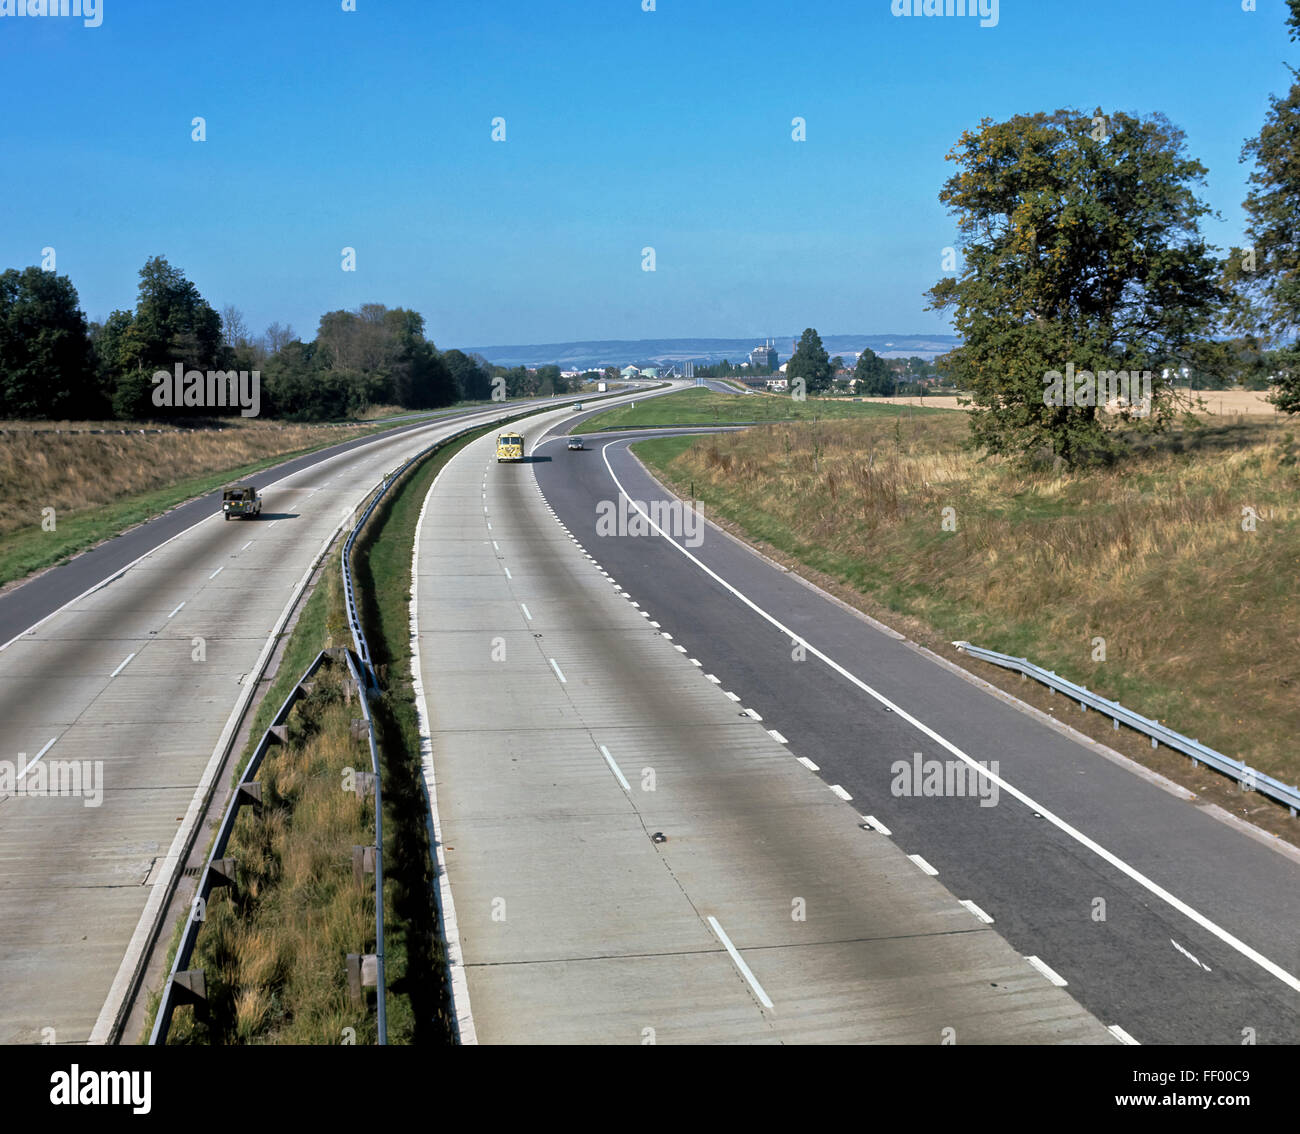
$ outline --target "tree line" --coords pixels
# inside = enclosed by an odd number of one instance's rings
[[[366,303],[354,311],[332,311],[322,316],[314,340],[303,342],[291,328],[274,322],[260,338],[251,335],[239,311],[230,305],[219,314],[180,269],[155,256],[142,267],[135,309],[114,311],[103,323],[87,322],[71,279],[36,267],[0,272],[0,418],[81,419],[155,419],[195,414],[193,407],[158,405],[154,375],[181,365],[185,371],[260,372],[261,413],[289,420],[328,420],[353,417],[378,404],[430,410],[455,403],[569,392],[578,382],[563,377],[558,366],[504,368],[458,350],[439,351],[425,336],[424,318],[413,310]],[[203,414],[238,413],[238,409],[204,406]]]

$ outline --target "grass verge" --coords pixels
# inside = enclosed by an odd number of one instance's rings
[[[289,718],[289,742],[272,750],[258,774],[264,796],[261,808],[242,808],[227,853],[237,861],[238,887],[213,890],[193,964],[205,970],[210,1009],[207,1021],[196,1021],[191,1007],[176,1010],[169,1043],[255,1044],[375,1043],[375,1012],[355,1006],[348,997],[345,954],[373,952],[375,940],[374,896],[368,877],[359,888],[352,877],[351,847],[373,842],[372,802],[340,787],[345,768],[359,765],[359,748],[348,732],[355,706],[345,703],[339,666],[318,670],[314,691],[296,705]]]
[[[46,435],[11,433],[0,439],[0,496],[24,502],[0,518],[0,586],[61,562],[82,551],[192,499],[307,453],[378,432],[383,427],[295,426],[231,426],[216,430],[140,435]],[[44,530],[46,507],[53,510],[54,531]]]
[[[944,411],[856,402],[848,398],[809,398],[799,402],[789,395],[761,393],[746,395],[720,393],[706,388],[695,388],[613,408],[574,427],[575,434],[629,428],[650,428],[681,425],[701,425],[798,421],[893,418],[902,414],[933,415]]]

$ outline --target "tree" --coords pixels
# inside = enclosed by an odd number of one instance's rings
[[[240,310],[233,305],[227,304],[222,308],[221,317],[222,339],[225,346],[232,351],[237,348],[247,346],[250,341],[247,325]]]
[[[179,269],[173,267],[162,257],[153,257],[141,268],[138,298],[130,336],[138,361],[150,369],[180,361],[188,368],[203,370],[220,367],[222,344],[220,316]]]
[[[796,378],[803,378],[807,393],[817,393],[825,391],[832,385],[833,373],[828,355],[816,330],[808,327],[803,333],[787,365],[787,377],[793,383]]]
[[[154,417],[158,412],[152,401],[152,374],[159,370],[171,370],[175,364],[200,371],[224,369],[229,358],[222,342],[221,318],[179,268],[172,267],[164,257],[152,257],[141,270],[137,306],[130,323],[112,346],[117,359],[112,407],[119,417]]]
[[[891,396],[894,392],[895,386],[894,374],[888,363],[869,348],[864,348],[857,360],[854,370],[855,392],[863,395],[879,397]]]
[[[945,185],[939,197],[956,215],[965,257],[961,277],[947,277],[930,290],[931,308],[955,308],[954,321],[964,344],[941,360],[947,374],[972,395],[970,425],[975,441],[989,451],[1031,458],[1043,449],[1070,465],[1112,460],[1116,452],[1110,423],[1134,418],[1128,411],[1103,420],[1095,404],[1064,405],[1047,384],[1052,373],[1152,372],[1153,399],[1142,423],[1149,429],[1165,428],[1176,414],[1173,396],[1161,388],[1160,370],[1210,327],[1226,296],[1216,282],[1218,267],[1199,231],[1199,219],[1209,211],[1191,189],[1204,178],[1205,168],[1184,154],[1183,133],[1158,114],[1146,118],[1061,111],[1016,116],[1001,124],[985,118],[978,130],[965,132],[949,156],[960,169]]]
[[[904,360],[903,367],[903,372],[913,379],[922,380],[935,377],[935,368],[933,363],[916,356],[911,356]]]
[[[234,305],[225,305],[221,313],[222,337],[230,365],[237,370],[259,370],[266,358],[266,353],[263,345],[252,338],[242,314]]]
[[[0,417],[31,418],[97,418],[106,408],[98,383],[99,369],[84,314],[80,311],[78,295],[69,278],[31,266],[20,273],[12,268],[0,274]]]
[[[282,325],[277,321],[269,325],[266,330],[263,341],[267,354],[272,355],[279,353],[287,344],[296,340],[297,336],[291,325]]]
[[[567,384],[561,373],[560,366],[553,364],[549,364],[537,368],[537,393],[544,395],[566,392]]]
[[[357,390],[348,380],[344,372],[332,369],[325,364],[324,353],[316,343],[306,344],[296,340],[286,344],[267,360],[264,378],[263,404],[272,415],[293,420],[328,420],[347,416],[361,407],[356,402]]]
[[[458,400],[475,401],[485,401],[491,398],[491,379],[490,368],[459,350],[455,349],[443,352],[442,358],[457,388]]]
[[[103,380],[108,390],[112,390],[116,376],[128,368],[126,357],[127,342],[132,322],[132,312],[115,309],[102,325],[91,324],[91,338]]]
[[[1296,81],[1283,100],[1271,95],[1269,109],[1259,136],[1246,142],[1240,159],[1255,164],[1246,201],[1248,249],[1234,249],[1227,263],[1226,277],[1238,287],[1235,326],[1278,342],[1280,346],[1272,361],[1277,370],[1277,388],[1272,400],[1287,413],[1300,413],[1300,81]],[[1290,0],[1291,40],[1300,39],[1300,0]],[[1300,80],[1300,72],[1288,67],[1294,77]]]

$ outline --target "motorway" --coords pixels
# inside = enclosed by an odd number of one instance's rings
[[[699,547],[656,533],[597,534],[603,507],[669,499],[626,450],[630,435],[587,435],[588,451],[567,453],[561,440],[578,415],[551,410],[521,425],[535,454],[527,465],[496,465],[485,438],[454,457],[430,490],[419,542],[417,648],[430,749],[426,775],[436,796],[463,1038],[489,1042],[1243,1043],[1300,1043],[1300,856],[1224,822],[1178,790],[984,687],[705,525]],[[0,707],[6,760],[32,785],[57,761],[103,763],[82,797],[46,798],[26,791],[0,799],[0,1043],[107,1041],[233,729],[290,602],[333,532],[383,474],[438,437],[503,412],[494,408],[365,439],[272,469],[261,521],[223,524],[209,499],[175,511],[0,597]],[[921,759],[990,765],[971,781],[994,797],[900,790],[896,763]]]
[[[520,410],[524,402],[466,412],[324,450],[263,473],[264,510],[260,520],[222,521],[217,494],[178,509],[12,591],[0,601],[0,618],[11,638],[0,650],[0,716],[10,791],[0,801],[0,1043],[109,1041],[118,1014],[224,753],[291,600],[336,529],[386,473],[440,436]],[[60,767],[75,795],[44,795],[48,776]]]
[[[613,500],[671,500],[628,451],[629,435],[586,435],[588,451],[569,453],[554,439],[539,443],[534,471],[546,503],[573,536],[683,650],[787,741],[791,754],[817,764],[821,783],[837,786],[905,852],[922,856],[952,893],[975,904],[1019,954],[1037,957],[1068,983],[1068,991],[1096,1018],[1145,1044],[1300,1043],[1300,853],[1262,833],[1223,821],[1183,791],[1002,695],[995,695],[960,670],[865,618],[706,524],[701,547],[683,547],[683,534],[597,535],[598,507]],[[997,779],[978,773],[988,798],[929,791],[895,764],[914,769],[918,752],[923,762],[984,763]],[[617,678],[618,656],[604,660],[611,685],[624,691],[636,685]]]
[[[730,674],[704,652],[700,604],[717,608],[712,632],[751,649],[751,629],[652,539],[595,536],[595,504],[613,498],[597,452],[568,453],[558,439],[542,444],[529,463],[499,465],[487,439],[470,444],[441,471],[426,499],[417,538],[415,627],[417,692],[429,741],[426,768],[445,868],[443,899],[461,1039],[484,1043],[1117,1043],[1122,1038],[1057,984],[1048,967],[1013,948],[964,893],[860,815],[861,804],[814,773]],[[524,430],[532,444],[544,424],[567,430],[572,415],[545,415]],[[565,521],[552,516],[539,481]]]

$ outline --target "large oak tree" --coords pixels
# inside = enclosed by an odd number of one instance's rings
[[[1045,376],[1052,371],[1152,371],[1155,397],[1144,426],[1161,429],[1174,415],[1173,398],[1159,380],[1162,367],[1180,362],[1186,345],[1205,336],[1224,297],[1216,281],[1221,269],[1200,234],[1198,221],[1209,211],[1192,190],[1206,170],[1184,153],[1183,134],[1160,114],[1146,117],[1061,110],[991,121],[963,134],[948,158],[959,166],[939,196],[956,216],[965,261],[959,276],[942,279],[929,293],[934,308],[951,309],[964,345],[939,361],[946,373],[972,394],[971,428],[975,440],[989,451],[1029,458],[1047,452],[1072,465],[1108,460],[1115,452],[1111,426],[1129,414],[1106,417],[1093,405],[1045,405]]]

